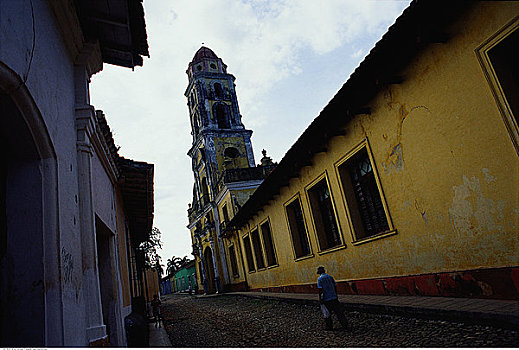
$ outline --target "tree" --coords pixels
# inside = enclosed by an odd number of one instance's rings
[[[167,260],[166,270],[166,274],[169,275],[173,274],[175,272],[184,265],[190,261],[188,257],[186,255],[182,258],[176,257],[177,256],[172,256],[172,258]]]
[[[155,227],[153,227],[148,239],[140,244],[138,249],[143,251],[145,260],[144,265],[145,269],[157,268],[162,274],[161,258],[158,254],[157,250],[162,248],[161,233],[159,229]]]
[[[178,267],[178,262],[180,259],[180,258],[173,256],[172,258],[167,260],[166,269],[166,274],[169,275],[173,274],[176,270]]]
[[[185,257],[181,258],[179,264],[180,262],[180,267],[181,267],[191,261],[187,256],[183,256]]]
[[[164,270],[161,264],[161,257],[159,256],[155,266],[155,268],[158,274],[159,278],[159,280],[161,279],[163,274],[164,274]]]

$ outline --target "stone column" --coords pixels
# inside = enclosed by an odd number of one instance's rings
[[[246,137],[244,134],[244,141],[247,153],[249,164],[250,167],[255,167],[255,163],[254,154],[250,137],[252,133],[251,131],[245,131],[249,133],[248,134]]]
[[[114,307],[114,319],[116,339],[110,339],[110,342],[115,346],[126,346],[127,344],[124,325],[124,317],[122,313],[123,307],[121,278],[119,262],[118,237],[117,233],[116,233],[109,238],[110,242],[109,247],[110,251],[113,276],[113,295],[114,299],[113,303]]]
[[[224,280],[224,284],[229,284],[230,282],[226,257],[226,253],[224,243],[223,245],[223,240],[220,235],[221,233],[220,221],[218,209],[219,208],[215,207],[213,208],[213,212],[215,219],[216,225],[216,230],[217,240],[220,252],[220,256],[223,270]]]
[[[202,283],[204,290],[204,294],[207,294],[207,289],[208,287],[207,282],[207,278],[205,270],[205,263],[202,249],[201,245],[198,245],[200,260],[201,258],[201,263]]]
[[[215,274],[215,281],[216,293],[218,293],[222,292],[220,284],[220,278],[217,266],[217,259],[216,257],[214,244],[212,236],[210,234],[209,240],[211,248],[213,261],[213,266]]]
[[[103,322],[100,288],[98,275],[97,252],[95,229],[95,221],[92,194],[92,167],[91,160],[94,153],[90,139],[94,131],[94,125],[95,112],[94,107],[88,104],[88,84],[84,84],[86,78],[88,82],[88,76],[84,67],[76,66],[76,107],[75,111],[77,136],[77,155],[79,210],[79,218],[81,237],[81,243],[83,274],[83,287],[86,316],[87,334],[87,339],[90,343],[107,337],[106,328]],[[85,88],[86,92],[81,93]]]

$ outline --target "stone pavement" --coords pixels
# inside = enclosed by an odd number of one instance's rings
[[[467,298],[430,297],[422,296],[389,296],[367,295],[339,295],[339,299],[345,306],[349,310],[365,312],[394,314],[406,316],[439,319],[444,319],[469,323],[483,324],[514,329],[519,329],[519,301]],[[306,304],[318,304],[318,294],[251,292],[233,292],[225,294],[236,295],[242,295],[254,298],[282,300]]]
[[[149,347],[155,348],[160,347],[172,347],[172,345],[163,324],[161,321],[161,326],[160,328],[156,328],[154,322],[150,322],[149,325]]]

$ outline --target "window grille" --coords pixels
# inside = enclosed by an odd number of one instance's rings
[[[265,245],[265,250],[267,261],[267,266],[272,266],[277,265],[277,262],[275,254],[274,246],[272,238],[272,234],[270,229],[270,225],[269,220],[261,225],[261,234],[262,232],[263,241]]]
[[[255,268],[252,253],[251,244],[249,236],[247,236],[243,238],[246,257],[248,265],[248,271],[251,272],[255,271]]]
[[[251,235],[252,243],[255,255],[257,268],[260,269],[265,268],[265,264],[263,256],[263,252],[261,244],[259,237],[258,231],[256,228],[255,230],[251,232]]]
[[[310,248],[306,231],[303,214],[301,208],[300,204],[299,199],[296,199],[286,207],[286,209],[289,225],[290,230],[292,237],[296,258],[302,257],[310,254]]]
[[[308,191],[312,210],[312,212],[321,250],[332,248],[338,246],[342,243],[334,211],[330,193],[325,177]]]
[[[238,277],[239,275],[236,255],[234,245],[233,245],[229,247],[229,256],[231,264],[231,269],[233,276],[234,277]]]
[[[389,230],[389,226],[371,163],[366,148],[364,148],[355,155],[339,167],[339,171],[349,208],[357,240],[378,234],[385,231]]]

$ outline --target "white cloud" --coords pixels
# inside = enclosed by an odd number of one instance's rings
[[[365,54],[365,51],[363,49],[359,49],[355,51],[349,55],[353,58],[359,58]]]

